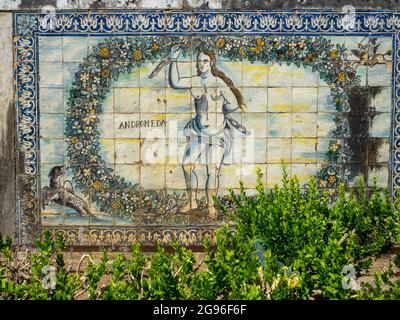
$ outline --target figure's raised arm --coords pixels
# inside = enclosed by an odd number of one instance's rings
[[[180,56],[181,48],[175,45],[171,47],[170,58],[169,75],[168,77],[170,86],[175,89],[190,89],[191,87],[191,81],[190,77],[184,77],[180,76],[180,75],[178,67],[177,58]]]

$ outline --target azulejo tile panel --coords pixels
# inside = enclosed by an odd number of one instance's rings
[[[14,13],[15,79],[18,144],[24,170],[19,188],[19,242],[28,245],[45,229],[64,234],[69,245],[124,246],[133,241],[152,246],[158,239],[168,245],[175,239],[186,245],[200,245],[224,220],[224,215],[215,208],[213,196],[223,197],[242,180],[249,193],[255,193],[255,169],[263,173],[263,181],[268,189],[279,183],[282,175],[281,160],[288,165],[287,172],[305,183],[310,176],[315,176],[320,187],[335,190],[340,182],[350,185],[362,175],[370,186],[375,175],[379,186],[388,187],[395,195],[399,188],[400,139],[398,130],[400,85],[398,72],[400,15],[391,11],[358,13],[350,26],[342,14],[335,12],[242,12],[218,13],[82,12],[65,11],[49,19],[38,13]]]

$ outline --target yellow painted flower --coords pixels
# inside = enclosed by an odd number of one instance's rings
[[[89,74],[87,72],[83,72],[82,74],[81,72],[80,79],[82,82],[86,82],[89,81]]]
[[[110,70],[108,69],[103,69],[101,72],[101,76],[104,78],[108,78],[110,75]]]
[[[93,188],[96,189],[100,189],[101,187],[101,182],[98,180],[96,180],[93,184]]]
[[[319,185],[321,188],[325,188],[327,185],[326,181],[322,179],[319,181]]]
[[[293,50],[297,45],[298,44],[294,42],[290,42],[288,45],[289,49]]]
[[[78,137],[74,136],[70,138],[70,142],[73,144],[75,144],[79,141]]]
[[[94,114],[90,114],[88,117],[84,118],[84,119],[87,125],[88,124],[97,122],[97,116]]]
[[[242,47],[240,47],[239,50],[239,54],[243,56],[245,51],[244,52],[244,48]]]
[[[263,48],[260,46],[258,46],[254,48],[250,48],[250,51],[255,53],[258,54],[262,52]]]
[[[152,51],[153,50],[156,50],[160,48],[160,46],[155,42],[153,42],[151,46]]]
[[[335,144],[333,144],[329,146],[329,150],[334,152],[338,150],[339,146],[336,142]]]
[[[330,56],[332,59],[336,59],[338,56],[338,50],[336,49],[334,49],[330,51]]]
[[[113,209],[117,209],[121,208],[121,203],[117,200],[111,202],[111,206]]]
[[[305,48],[306,44],[305,40],[303,40],[297,43],[297,47],[301,50],[303,50]]]
[[[225,40],[222,38],[220,38],[216,40],[216,47],[219,48],[223,48],[225,44]]]
[[[101,47],[103,48],[100,48],[99,53],[100,57],[104,58],[108,58],[110,56],[110,52],[109,48],[105,47]]]
[[[345,81],[345,72],[341,71],[338,73],[337,79],[342,82]]]
[[[328,183],[330,184],[334,184],[336,181],[337,180],[335,175],[330,175],[328,178]]]
[[[307,55],[305,60],[310,62],[314,61],[314,55],[310,53],[308,54]]]
[[[262,39],[263,38],[257,38],[256,41],[257,47],[261,47],[264,46],[265,43],[264,42]]]
[[[92,108],[94,109],[90,109],[90,113],[93,115],[96,114],[96,109]]]
[[[339,104],[343,103],[343,99],[341,97],[337,97],[336,99],[335,97],[335,101],[338,105]]]
[[[142,54],[141,50],[137,49],[133,51],[132,56],[135,61],[140,61],[142,58]]]
[[[89,168],[84,168],[82,172],[85,177],[89,176],[91,172],[91,169]]]

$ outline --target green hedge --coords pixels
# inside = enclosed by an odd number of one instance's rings
[[[256,196],[247,195],[242,184],[240,192],[231,194],[228,201],[217,201],[235,227],[226,226],[217,231],[215,244],[206,239],[204,244],[205,256],[202,264],[196,260],[192,251],[174,242],[172,254],[158,244],[153,255],[144,255],[138,244],[133,244],[131,255],[118,254],[111,261],[105,252],[101,261],[96,263],[87,254],[84,258],[87,262],[85,271],[71,271],[66,269],[62,252],[65,247],[63,238],[53,239],[48,231],[43,240],[36,240],[36,249],[23,261],[12,248],[10,239],[0,238],[0,299],[75,299],[79,298],[98,299],[331,299],[398,299],[400,295],[400,281],[395,280],[396,275],[391,266],[388,271],[375,274],[375,284],[358,286],[354,280],[371,265],[371,258],[383,253],[399,240],[400,228],[398,211],[387,190],[380,190],[375,186],[371,196],[367,196],[367,191],[360,179],[356,196],[353,191],[346,192],[344,186],[340,186],[336,197],[319,190],[313,178],[302,188],[296,178],[289,179],[284,167],[283,186],[265,190],[259,171]]]

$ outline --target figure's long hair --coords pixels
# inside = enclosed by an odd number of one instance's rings
[[[244,99],[241,93],[235,86],[232,80],[222,71],[217,68],[216,61],[216,56],[214,52],[213,51],[205,50],[199,50],[198,54],[197,55],[197,61],[200,54],[201,53],[202,53],[210,57],[211,65],[211,71],[212,75],[219,78],[224,81],[224,82],[230,89],[234,95],[237,101],[238,105],[241,110],[244,110],[245,104]],[[197,69],[197,73],[199,76],[201,72]]]

